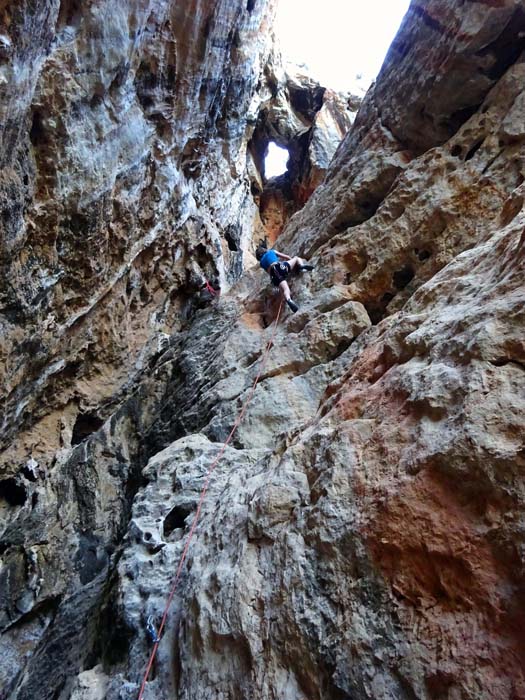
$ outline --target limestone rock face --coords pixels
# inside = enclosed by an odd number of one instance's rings
[[[261,232],[250,191],[259,167],[247,144],[269,95],[255,89],[266,50],[262,37],[273,8],[258,2],[215,4],[215,22],[198,26],[210,5],[166,5],[174,25],[160,24],[158,2],[144,27],[151,33],[140,54],[155,75],[165,75],[158,57],[174,50],[182,100],[202,116],[210,83],[192,84],[201,69],[225,50],[228,27],[242,27],[229,55],[243,62],[247,82],[228,84],[254,108],[237,111],[237,97],[218,110],[212,138],[189,146],[181,135],[195,125],[169,84],[141,81],[140,121],[101,135],[99,148],[123,148],[129,155],[149,146],[156,171],[171,172],[178,185],[145,178],[141,164],[135,182],[85,174],[91,213],[99,210],[92,192],[111,181],[103,207],[120,203],[111,221],[121,232],[123,253],[101,245],[98,258],[64,252],[64,267],[102,264],[115,272],[139,239],[122,223],[149,211],[140,231],[151,243],[103,294],[84,277],[76,296],[59,280],[73,310],[92,305],[64,337],[50,325],[54,365],[39,361],[32,334],[45,328],[33,297],[41,278],[30,271],[44,268],[29,243],[37,233],[27,225],[82,197],[78,139],[87,139],[82,110],[108,110],[108,119],[138,108],[133,98],[118,104],[105,93],[88,107],[76,106],[79,123],[72,148],[53,142],[60,159],[53,186],[65,196],[36,203],[36,191],[15,189],[45,168],[35,155],[41,132],[30,115],[24,130],[3,122],[11,160],[4,170],[6,201],[12,203],[12,244],[1,260],[18,271],[4,293],[27,299],[28,318],[5,312],[4,350],[15,354],[4,371],[14,387],[5,399],[5,472],[0,483],[0,600],[2,697],[88,700],[137,698],[151,648],[146,623],[159,625],[211,466],[242,409],[243,418],[210,481],[143,698],[333,700],[508,700],[525,698],[523,598],[525,537],[525,182],[523,7],[519,1],[460,3],[444,0],[412,4],[376,81],[316,190],[285,227],[277,248],[309,257],[316,268],[289,279],[299,311],[292,315],[247,254],[235,268],[233,244],[242,250]],[[82,5],[81,15],[30,3],[5,23],[0,44],[3,76],[35,94],[20,98],[13,115],[38,107],[45,135],[67,122],[71,93],[38,87],[55,54],[22,37],[35,18],[50,42],[58,16],[75,42],[103,5]],[[215,274],[232,282],[247,267],[238,281],[210,304],[185,302],[182,280],[160,330],[149,320],[147,300],[122,317],[133,324],[137,355],[128,349],[118,390],[102,391],[116,375],[100,371],[99,388],[82,375],[116,345],[115,309],[136,278],[158,286],[155,304],[164,304],[159,280]],[[111,31],[126,5],[128,19],[145,9],[119,2],[84,42]],[[205,245],[162,259],[163,246],[198,245],[202,231],[212,231],[210,247],[224,235],[222,255]],[[192,213],[172,236],[162,232],[177,197],[177,207]],[[149,210],[135,199],[157,182],[159,199]],[[144,115],[169,101],[179,121]],[[86,71],[82,81],[108,83],[100,66]],[[83,348],[76,370],[68,365],[73,347]],[[59,416],[62,441],[48,437]],[[241,221],[241,239],[226,223]],[[81,60],[77,44],[67,60]],[[45,236],[37,254],[51,250]],[[29,69],[15,73],[24,56]],[[43,368],[28,383],[32,366]],[[67,79],[65,66],[54,79]]]
[[[246,144],[257,115],[256,85],[268,52],[273,2],[226,1],[212,4],[197,0],[190,5],[166,0],[87,2],[41,0],[0,6],[4,40],[0,85],[3,114],[1,130],[3,167],[0,199],[3,215],[0,367],[3,392],[3,445],[10,453],[0,459],[13,467],[30,453],[35,457],[71,444],[71,434],[91,432],[101,425],[160,346],[166,333],[180,327],[191,311],[191,300],[206,279],[219,278],[226,289],[239,275],[257,214],[246,175]],[[17,434],[17,451],[13,453],[12,437]]]
[[[73,688],[74,673],[83,669],[96,644],[98,617],[120,541],[127,525],[131,500],[142,478],[140,472],[150,454],[134,431],[139,427],[128,411],[116,433],[107,435],[92,453],[85,440],[110,420],[170,343],[170,336],[186,326],[198,307],[198,292],[205,280],[218,281],[224,291],[239,277],[258,216],[246,170],[246,149],[258,112],[257,82],[270,49],[273,0],[180,3],[170,0],[79,2],[75,0],[38,0],[18,3],[0,2],[0,138],[1,142],[0,347],[1,440],[0,445],[1,585],[1,628],[11,630],[2,646],[1,695],[23,697],[56,697],[59,692],[85,694],[83,682]],[[142,422],[145,403],[134,414]]]
[[[281,232],[291,216],[302,208],[324,177],[334,153],[352,124],[355,109],[360,103],[360,99],[351,95],[343,95],[321,85],[291,66],[281,68],[278,55],[274,57],[266,69],[265,77],[269,97],[261,106],[256,127],[250,143],[254,166],[252,172],[252,189],[259,204],[260,214],[268,241],[273,242]],[[287,172],[279,176],[266,178],[264,158],[267,154],[269,141],[289,151]]]

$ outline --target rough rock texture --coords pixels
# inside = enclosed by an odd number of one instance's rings
[[[3,217],[0,357],[3,415],[3,444],[10,452],[0,460],[13,466],[31,452],[35,458],[71,444],[71,434],[93,432],[109,415],[163,341],[165,334],[180,328],[191,311],[191,300],[205,279],[220,277],[225,288],[239,276],[257,215],[246,172],[246,145],[257,117],[257,82],[267,55],[273,2],[223,1],[210,4],[200,0],[187,4],[166,0],[88,2],[43,0],[0,5],[3,43],[0,70],[3,166],[0,199]],[[17,434],[17,450],[13,452],[12,436]]]
[[[465,3],[431,0],[412,4],[380,74],[318,188],[285,228],[277,246],[312,258],[317,270],[290,280],[300,312],[283,314],[255,395],[213,478],[145,695],[146,699],[423,700],[525,700],[523,593],[525,585],[525,284],[525,161],[523,5],[515,0]],[[91,700],[136,698],[151,646],[144,627],[150,614],[158,624],[207,471],[236,418],[258,372],[280,302],[255,266],[217,301],[184,319],[173,310],[173,326],[136,370],[128,359],[125,387],[114,410],[102,392],[93,392],[92,415],[76,428],[77,445],[49,443],[35,458],[23,451],[25,422],[6,417],[13,436],[0,491],[5,529],[0,539],[1,697]],[[247,134],[243,111],[228,113],[224,134],[204,157],[203,179],[236,139],[246,158]],[[35,394],[54,376],[49,372],[25,394],[47,417],[56,410]],[[190,177],[184,187],[202,186],[202,213],[222,192]],[[149,329],[137,310],[134,317],[137,347],[148,348]],[[257,236],[253,211],[247,202],[241,225]],[[11,318],[21,338],[31,340],[31,326]],[[236,47],[252,66],[253,39]],[[12,177],[24,176],[23,154],[13,160]],[[239,211],[231,196],[222,211],[233,217]],[[243,11],[266,12],[252,0]],[[37,284],[20,269],[20,284]],[[54,384],[56,401],[61,401],[64,384]],[[29,360],[19,363],[22,387]],[[18,44],[39,55],[33,43]],[[244,191],[251,176],[249,156]]]
[[[256,88],[268,54],[274,3],[225,0],[220,2],[116,1],[39,0],[0,4],[0,131],[2,162],[0,193],[2,236],[0,247],[0,378],[2,409],[0,505],[2,519],[1,626],[10,630],[2,648],[1,696],[35,697],[42,685],[53,698],[93,653],[98,611],[108,590],[115,551],[128,523],[130,501],[141,480],[140,471],[151,452],[137,432],[146,415],[146,402],[122,416],[123,432],[108,436],[91,451],[86,442],[129,396],[136,396],[137,384],[169,342],[170,334],[187,326],[196,310],[196,294],[205,279],[220,278],[224,291],[239,275],[258,215],[246,169],[246,147],[255,123],[261,98]]]
[[[301,209],[324,178],[330,162],[338,146],[352,124],[354,115],[361,101],[357,96],[339,94],[321,85],[291,66],[286,70],[281,67],[279,57],[273,57],[265,70],[265,80],[270,96],[260,107],[257,124],[249,145],[253,163],[251,170],[252,178],[252,190],[259,205],[260,214],[268,241],[275,241],[292,215]],[[281,176],[266,178],[264,161],[271,141],[288,150],[289,156],[286,173]]]

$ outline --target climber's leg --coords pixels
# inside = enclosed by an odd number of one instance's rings
[[[290,289],[287,282],[283,281],[279,283],[279,288],[283,297],[284,297],[285,301],[287,301],[291,298],[291,294]]]
[[[289,287],[286,281],[282,281],[279,285],[279,289],[287,304],[290,309],[295,313],[299,308],[297,304],[291,299],[291,295]]]
[[[293,302],[288,284],[286,279],[292,270],[291,266],[287,260],[286,262],[276,263],[270,267],[270,276],[274,285],[279,288],[281,294],[288,306],[294,313],[298,310],[298,306]]]
[[[304,259],[298,256],[294,256],[288,261],[287,261],[290,266],[291,270],[310,271],[314,269],[314,266],[310,264]]]

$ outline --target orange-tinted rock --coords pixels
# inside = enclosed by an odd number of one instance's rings
[[[322,86],[307,76],[299,72],[288,74],[275,64],[266,74],[270,97],[260,110],[258,122],[250,144],[250,152],[259,175],[264,176],[264,161],[270,140],[289,151],[288,169],[285,174],[267,179],[262,187],[256,176],[252,173],[252,190],[262,191],[260,199],[260,213],[269,239],[274,240],[281,232],[292,215],[303,207],[323,179],[333,155],[352,123],[352,114],[348,102],[348,98]],[[359,103],[358,97],[351,104]]]
[[[321,182],[275,243],[280,250],[310,256],[316,269],[289,277],[298,313],[285,310],[274,328],[280,299],[254,260],[233,288],[225,286],[220,299],[189,314],[180,289],[199,283],[207,265],[240,277],[242,261],[237,255],[261,229],[252,197],[262,196],[255,152],[246,164],[244,148],[262,97],[232,79],[225,95],[212,77],[233,58],[255,77],[254,38],[267,25],[262,3],[218,4],[214,16],[200,3],[172,6],[178,34],[156,21],[162,8],[155,4],[140,80],[140,127],[114,131],[107,106],[124,108],[119,80],[101,102],[48,112],[61,91],[39,94],[41,113],[31,123],[39,193],[60,186],[64,197],[36,206],[24,186],[24,154],[3,172],[0,188],[9,240],[5,252],[30,300],[40,288],[35,254],[63,260],[70,276],[49,279],[58,315],[41,326],[16,305],[6,307],[11,354],[4,370],[12,391],[4,405],[11,460],[0,482],[0,613],[3,686],[15,700],[33,697],[119,700],[136,697],[150,652],[144,623],[160,621],[209,468],[242,409],[244,418],[214,472],[145,697],[211,698],[517,700],[525,697],[522,595],[524,586],[525,260],[522,9],[518,2],[451,3],[447,0],[413,3],[385,65]],[[48,160],[50,139],[60,146],[65,122],[83,111],[101,116],[96,139],[84,120],[69,144],[82,142],[108,149],[108,157],[142,153],[144,133],[152,156],[119,178],[98,169],[85,175],[86,193],[106,192],[76,217],[66,207],[83,182],[78,154],[63,147],[57,164]],[[148,72],[158,55],[175,56],[183,68],[179,103],[167,76],[152,87]],[[62,53],[79,27],[63,5]],[[217,131],[208,144],[197,126],[206,111]],[[89,256],[72,245],[78,235],[101,255]],[[112,276],[130,250],[134,261],[119,277]],[[106,206],[112,212],[106,238],[99,238]],[[81,85],[108,78],[104,71],[87,73]],[[34,384],[27,382],[28,356],[35,364]],[[273,104],[278,125],[292,124]],[[56,52],[46,59],[47,70],[56,70]],[[16,423],[24,409],[36,420]],[[69,218],[54,229],[57,210]],[[0,41],[0,55],[9,55],[9,42]],[[66,68],[53,79],[69,83]],[[71,272],[78,268],[86,277],[81,284]],[[182,121],[170,124],[171,109]]]

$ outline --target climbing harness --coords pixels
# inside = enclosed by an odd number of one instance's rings
[[[283,304],[283,298],[281,297],[279,308],[274,323],[273,331],[263,353],[259,370],[251,388],[250,392],[227,438],[209,469],[202,489],[197,507],[192,523],[167,600],[158,630],[153,625],[152,616],[148,617],[148,625],[147,629],[154,646],[151,652],[142,682],[137,700],[143,700],[146,684],[153,665],[166,623],[169,610],[176,591],[189,548],[199,517],[212,475],[241,422],[252,399],[256,388],[266,364],[269,353],[272,347]],[[151,634],[149,627],[150,621],[153,634]]]

